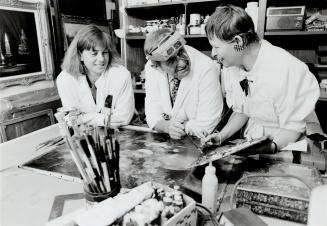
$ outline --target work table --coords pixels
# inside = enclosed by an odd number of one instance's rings
[[[76,179],[72,180],[64,175],[61,179],[58,175],[53,176],[32,170],[27,167],[19,168],[34,159],[44,156],[56,150],[51,147],[45,148],[40,148],[39,145],[44,142],[60,136],[59,130],[57,125],[53,125],[13,140],[0,144],[0,193],[1,199],[0,224],[6,226],[19,225],[45,225],[55,208],[54,203],[55,198],[61,196],[72,196],[83,193],[82,185],[78,177],[71,176]],[[134,139],[128,138],[128,134],[124,133],[121,136],[121,147],[126,147],[126,141],[131,150],[121,150],[120,166],[121,182],[123,187],[131,188],[150,180],[169,185],[178,184],[187,191],[192,190],[194,195],[199,192],[200,180],[189,180],[192,170],[176,171],[164,169],[160,167],[160,162],[155,159],[159,156],[152,153],[149,144],[155,145],[155,148],[162,152],[169,146],[174,145],[180,146],[172,141],[154,138],[140,132],[135,132]],[[238,168],[242,168],[247,164],[252,164],[254,160],[242,162],[245,157],[228,157],[217,161],[216,165],[218,174],[219,186],[219,199],[220,211],[229,209],[227,205],[231,190],[236,180],[242,176]],[[265,217],[261,217],[270,225],[303,225],[296,223]],[[80,208],[85,208],[85,201],[78,196],[80,200],[75,200],[75,204],[70,204],[68,209],[62,212],[67,213]],[[195,199],[199,199],[200,195],[196,195]],[[144,144],[148,147],[142,146],[142,139]],[[200,168],[195,171],[204,171]],[[59,212],[63,210],[55,210]]]

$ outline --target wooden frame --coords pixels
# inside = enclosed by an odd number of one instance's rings
[[[16,85],[29,85],[34,82],[42,80],[53,80],[53,61],[52,54],[49,42],[49,28],[46,13],[46,6],[44,2],[40,0],[36,3],[27,3],[22,1],[12,0],[0,0],[0,13],[3,17],[0,23],[0,34],[1,52],[0,71],[2,75],[0,75],[0,88]]]
[[[90,24],[94,24],[100,28],[102,30],[110,34],[109,24],[108,20],[96,20],[88,18],[72,16],[64,15],[62,15],[63,32],[64,36],[64,50],[66,51],[70,43],[78,31],[83,27]]]
[[[55,122],[53,113],[52,109],[45,109],[47,110],[43,110],[32,113],[18,118],[9,120],[3,123],[1,123],[0,128],[0,133],[2,141],[3,142],[7,141],[6,128],[7,126],[12,125],[17,123],[22,122],[29,119],[36,118],[40,116],[46,115],[50,118],[49,119],[52,126]],[[18,129],[17,127],[16,130]],[[21,134],[24,135],[26,134]]]

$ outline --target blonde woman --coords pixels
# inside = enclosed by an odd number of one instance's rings
[[[109,35],[93,25],[88,25],[80,30],[75,36],[66,53],[62,66],[62,71],[59,75],[56,82],[58,90],[62,103],[64,109],[69,110],[77,110],[83,113],[82,122],[93,125],[101,126],[104,125],[105,115],[101,112],[104,107],[106,96],[113,95],[112,105],[111,126],[127,125],[132,118],[134,111],[134,96],[130,72],[120,64],[120,60]]]

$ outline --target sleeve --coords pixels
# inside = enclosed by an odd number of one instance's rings
[[[198,101],[196,118],[191,120],[186,123],[185,127],[186,133],[196,134],[204,132],[211,132],[217,124],[221,116],[223,108],[223,102],[220,84],[219,80],[220,74],[218,67],[213,66],[206,70],[203,76],[202,75],[199,81],[198,92]]]
[[[309,71],[308,67],[302,62],[297,62],[294,64],[288,64],[293,66],[291,66],[288,71],[288,75],[282,85],[284,92],[285,90],[284,96],[280,96],[276,103],[278,119],[281,128],[292,130],[299,132],[304,132],[305,128],[305,118],[314,111],[315,105],[319,97],[320,93],[319,86],[317,81],[313,74]]]
[[[76,95],[76,91],[74,83],[73,77],[68,74],[65,74],[65,72],[61,72],[57,78],[56,82],[59,95],[64,109],[69,110],[78,109],[78,96]]]
[[[151,129],[156,125],[158,121],[162,119],[162,113],[163,113],[160,102],[160,97],[159,88],[157,84],[157,81],[156,76],[158,72],[154,69],[151,67],[149,63],[147,63],[145,67],[145,89],[146,93],[145,102],[145,110],[146,120],[148,125]]]
[[[111,117],[111,124],[117,126],[124,125],[128,125],[133,117],[135,106],[134,93],[132,83],[131,75],[129,71],[127,69],[123,68],[123,70],[119,70],[119,75],[118,73],[113,75],[122,78],[122,80],[118,83],[120,84],[114,83],[114,84],[120,87],[114,87],[115,90],[116,88],[116,96],[114,102],[114,106]]]

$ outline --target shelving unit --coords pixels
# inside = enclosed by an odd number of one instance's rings
[[[202,15],[209,15],[213,13],[216,7],[225,2],[220,0],[190,0],[166,3],[148,4],[127,6],[125,0],[120,0],[119,3],[122,12],[120,17],[121,27],[127,33],[129,25],[138,26],[144,26],[146,20],[162,19],[165,18],[176,17],[182,14],[186,14],[186,25],[189,24],[189,15],[192,13],[199,13]],[[139,74],[143,69],[146,62],[143,50],[144,41],[146,37],[145,35],[139,35],[127,34],[125,39],[122,40],[122,57],[127,68],[134,74]],[[211,48],[205,35],[185,35],[185,37],[187,44],[196,48],[206,54],[210,54]],[[244,1],[238,1],[243,8],[247,3]]]
[[[313,64],[322,78],[327,78],[327,66],[319,64],[318,60],[317,51],[319,45],[327,45],[327,31],[266,31],[265,27],[266,23],[266,16],[267,8],[273,6],[294,6],[305,5],[308,10],[316,7],[322,9],[327,9],[327,1],[323,0],[288,0],[284,1],[274,0],[259,0],[259,7],[257,32],[260,38],[264,38],[273,44],[281,47],[287,50],[292,54],[304,62]],[[194,1],[190,0],[175,2],[128,6],[126,4],[127,0],[119,0],[121,11],[120,19],[121,27],[126,32],[129,25],[139,26],[143,26],[146,20],[160,19],[174,17],[182,14],[186,14],[186,25],[189,24],[189,15],[192,13],[199,13],[202,15],[212,14],[217,6],[226,3],[232,3],[244,8],[249,0],[228,1],[218,0],[198,0]],[[141,35],[137,36],[127,36],[122,41],[122,57],[127,68],[134,74],[139,74],[143,69],[146,62],[143,50],[144,41],[147,36]],[[184,35],[188,45],[192,46],[210,56],[211,51],[211,47],[205,35]],[[322,108],[325,113],[327,108],[325,98],[321,98],[317,104],[318,110]],[[326,119],[320,122],[327,124]],[[140,90],[136,93],[140,96]],[[327,132],[327,127],[324,131]]]

